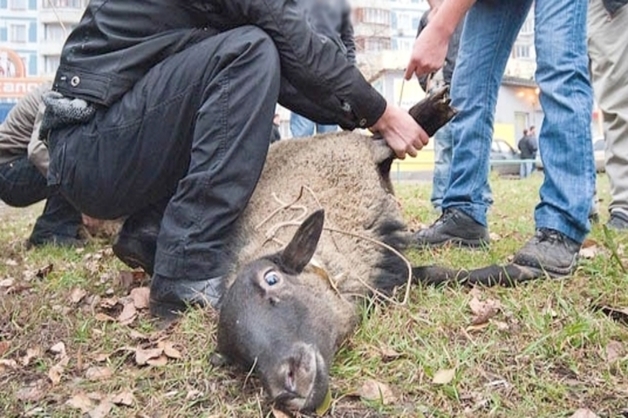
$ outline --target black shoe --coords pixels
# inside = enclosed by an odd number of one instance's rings
[[[573,273],[577,267],[578,256],[581,245],[556,230],[544,228],[539,228],[535,234],[514,257],[513,264],[538,270],[540,274],[546,273],[553,277],[558,277],[567,276]]]
[[[156,222],[144,222],[141,224],[135,221],[129,219],[123,225],[112,246],[112,250],[117,257],[128,266],[132,268],[142,268],[147,274],[152,275],[153,273],[157,237],[159,232],[159,224]]]
[[[628,216],[622,212],[618,211],[612,211],[610,218],[606,225],[610,229],[618,231],[624,231],[628,230]]]
[[[86,242],[78,238],[74,237],[57,235],[44,236],[46,237],[39,236],[35,237],[31,236],[26,242],[25,245],[26,249],[30,249],[49,245],[50,246],[73,248],[77,248],[84,247]]]
[[[467,247],[477,247],[489,245],[490,239],[487,228],[477,222],[467,214],[457,209],[449,208],[444,210],[441,216],[428,228],[416,232],[413,236],[413,242],[420,247],[431,246],[439,246],[447,244],[452,244]]]
[[[217,307],[221,296],[223,292],[223,278],[219,277],[203,280],[196,281],[181,279],[172,279],[164,277],[158,275],[154,275],[150,287],[150,296],[149,301],[151,315],[166,319],[171,319],[175,317],[177,313],[183,312],[187,307],[192,305]]]

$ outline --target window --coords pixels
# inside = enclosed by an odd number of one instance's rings
[[[363,23],[376,24],[390,26],[390,10],[371,8],[362,8],[357,11],[359,18],[358,20]]]
[[[60,60],[60,56],[56,55],[52,55],[50,56],[44,56],[44,70],[46,74],[52,74],[56,73],[58,66],[59,68]]]
[[[26,10],[28,5],[28,1],[26,0],[9,0],[9,9],[16,10]]]
[[[534,22],[532,18],[528,17],[525,21],[520,31],[520,34],[532,34],[534,31]]]
[[[42,0],[42,4],[43,8],[58,8],[62,9],[64,8],[79,9],[84,9],[87,5],[88,0]]]
[[[531,46],[529,45],[523,45],[519,44],[519,45],[516,44],[513,49],[512,56],[514,58],[528,58],[526,59],[532,58],[531,51]]]
[[[27,26],[23,24],[10,24],[9,27],[9,34],[8,38],[9,42],[18,43],[27,43]]]
[[[397,16],[397,29],[412,31],[412,16],[407,13],[398,13]]]
[[[44,24],[44,40],[49,41],[64,41],[66,37],[66,33],[60,23],[54,23],[50,24]],[[70,24],[65,25],[70,31]]]

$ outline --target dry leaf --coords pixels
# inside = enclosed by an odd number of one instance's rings
[[[479,325],[484,323],[488,321],[491,317],[495,316],[501,307],[500,302],[495,300],[489,299],[482,301],[476,296],[474,296],[469,303],[470,309],[474,316],[472,320],[472,325]]]
[[[118,394],[111,397],[111,402],[117,405],[132,406],[134,405],[135,399],[131,391],[123,391]]]
[[[161,341],[158,345],[159,348],[163,349],[163,354],[165,354],[168,358],[177,359],[181,359],[182,357],[181,353],[176,349],[174,347],[173,343],[168,341]]]
[[[389,361],[402,357],[402,354],[388,347],[385,347],[380,349],[383,360],[388,361]]]
[[[499,234],[492,232],[489,235],[490,240],[493,242],[497,242],[501,240],[502,238]]]
[[[13,267],[18,266],[18,262],[15,260],[11,259],[7,259],[5,262],[5,265]]]
[[[100,322],[115,322],[116,320],[112,317],[103,313],[98,313],[95,315],[95,319]]]
[[[0,357],[1,357],[6,353],[7,353],[10,347],[10,345],[9,341],[0,341]]]
[[[127,302],[124,306],[122,311],[118,317],[119,322],[124,325],[128,325],[133,322],[137,315],[137,310],[132,302]]]
[[[147,287],[138,287],[140,288],[135,288],[131,290],[130,295],[133,300],[134,305],[136,309],[147,309],[149,306],[149,297],[150,289]]]
[[[49,350],[50,351],[55,354],[62,356],[60,357],[65,357],[66,355],[66,350],[65,345],[63,342],[59,342],[52,346]]]
[[[92,410],[88,412],[89,417],[92,418],[105,418],[109,413],[110,412],[114,405],[109,400],[105,399],[98,406]]]
[[[82,393],[81,393],[74,396],[67,401],[66,400],[66,404],[72,408],[81,410],[83,413],[87,413],[91,410],[93,406],[93,402],[89,397]]]
[[[60,383],[62,374],[64,370],[64,366],[58,364],[52,367],[51,367],[49,371],[48,372],[48,376],[53,386],[54,386]]]
[[[466,331],[469,332],[475,332],[480,331],[488,327],[489,323],[488,321],[485,321],[478,324],[471,325],[466,328]]]
[[[80,288],[74,288],[71,293],[70,297],[70,301],[74,304],[78,304],[87,294],[87,293],[84,289]]]
[[[100,363],[103,362],[107,361],[109,359],[109,355],[103,353],[99,353],[92,356],[92,357],[95,361]]]
[[[26,402],[36,402],[40,400],[44,397],[47,386],[47,382],[43,379],[40,379],[22,388],[17,392],[15,396],[18,400]]]
[[[9,278],[1,281],[0,282],[0,288],[8,288],[14,285],[14,279],[10,278]]]
[[[610,341],[606,347],[606,357],[608,363],[613,363],[624,356],[624,347],[622,343],[617,341]]]
[[[119,301],[117,297],[113,297],[109,298],[105,298],[100,301],[100,306],[105,309],[111,309],[117,305]]]
[[[581,408],[577,410],[576,410],[572,416],[569,418],[598,418],[598,415],[586,408]]]
[[[201,391],[193,389],[194,390],[190,390],[186,395],[185,399],[186,401],[193,400],[201,396],[202,396],[203,393]]]
[[[362,386],[358,392],[359,396],[364,399],[374,401],[380,401],[382,404],[387,405],[396,402],[396,398],[393,393],[389,386],[380,382],[370,379],[369,378]]]
[[[118,277],[115,281],[115,284],[118,285],[124,289],[127,289],[131,287],[135,281],[140,281],[145,279],[146,275],[143,271],[119,271]]]
[[[129,333],[129,337],[133,339],[146,340],[150,339],[149,338],[149,337],[142,333],[134,329],[131,329]]]
[[[50,264],[40,269],[35,273],[36,278],[43,279],[45,278],[52,272],[53,268],[53,264]]]
[[[20,359],[21,364],[25,367],[29,365],[32,359],[40,357],[43,355],[41,348],[37,347],[35,348],[31,348],[27,349],[26,353],[27,354]]]
[[[86,372],[86,378],[91,381],[104,380],[110,378],[113,374],[110,368],[106,367],[90,367]]]
[[[8,368],[15,369],[19,366],[15,360],[7,359],[0,359],[0,369],[4,367],[4,368]]]
[[[144,365],[148,364],[148,360],[160,357],[164,351],[160,348],[154,349],[146,349],[137,348],[135,352],[135,360],[137,365]]]
[[[274,418],[291,418],[291,416],[284,412],[274,407],[272,409],[272,413]]]
[[[603,247],[595,246],[590,246],[588,247],[582,247],[579,252],[579,256],[582,258],[587,259],[592,259],[598,256],[598,255],[602,255],[606,253]]]
[[[436,384],[443,385],[448,384],[454,379],[455,375],[455,368],[453,369],[442,369],[436,372],[433,378],[433,383]]]
[[[152,358],[148,360],[147,359],[147,364],[151,366],[158,367],[162,367],[166,365],[168,361],[168,358],[164,355],[162,355],[157,358]]]
[[[491,321],[496,327],[498,330],[502,331],[506,331],[510,329],[510,325],[509,327],[508,323],[499,321]]]

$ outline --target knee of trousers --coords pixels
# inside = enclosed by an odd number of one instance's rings
[[[256,26],[246,25],[233,30],[233,42],[248,46],[247,51],[264,59],[259,62],[263,62],[267,71],[279,74],[280,67],[279,54],[275,45],[270,35]]]

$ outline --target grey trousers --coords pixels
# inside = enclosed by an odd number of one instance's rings
[[[621,211],[628,215],[628,30],[628,5],[623,7],[611,17],[604,7],[601,0],[590,0],[588,15],[588,43],[594,92],[603,117],[603,124],[606,141],[606,171],[610,181],[611,191],[610,211]]]

